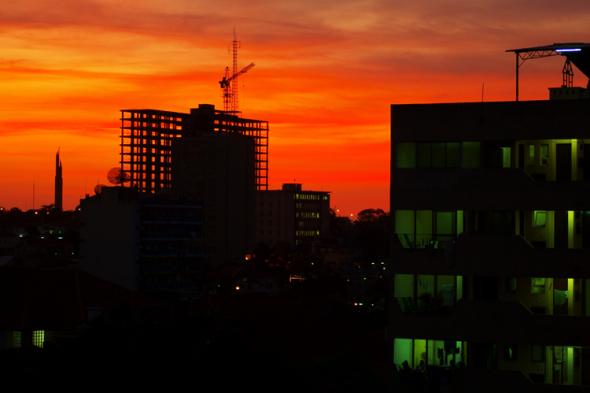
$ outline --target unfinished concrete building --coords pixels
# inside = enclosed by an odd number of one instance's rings
[[[232,113],[216,110],[213,105],[203,104],[187,113],[148,109],[129,109],[121,110],[121,127],[120,162],[121,170],[129,176],[129,186],[141,192],[153,193],[172,188],[172,142],[179,138],[209,134],[213,135],[236,134],[250,137],[254,140],[255,158],[255,178],[257,190],[268,190],[268,122],[264,121],[242,118]]]

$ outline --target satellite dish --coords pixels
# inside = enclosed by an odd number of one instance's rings
[[[122,185],[126,182],[130,182],[130,174],[125,171],[124,171],[117,167],[110,169],[108,173],[107,174],[107,178],[110,183],[116,185]]]

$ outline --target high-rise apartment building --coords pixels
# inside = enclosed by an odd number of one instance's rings
[[[330,196],[328,192],[319,191],[303,190],[301,184],[283,184],[282,190],[257,191],[257,220],[256,237],[257,243],[263,243],[271,246],[279,244],[287,244],[291,246],[309,245],[320,238],[327,235],[329,224]]]
[[[540,101],[391,105],[391,208],[397,245],[392,251],[393,283],[390,331],[393,344],[393,361],[398,369],[418,368],[440,370],[464,366],[465,374],[479,375],[479,383],[490,381],[518,381],[530,390],[538,383],[561,385],[590,385],[590,225],[590,99],[570,99]],[[444,382],[433,380],[438,374],[432,371],[430,383]]]

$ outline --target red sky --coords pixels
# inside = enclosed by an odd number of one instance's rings
[[[218,81],[230,59],[228,50],[234,26],[241,41],[240,65],[257,64],[240,82],[240,105],[246,117],[270,120],[270,188],[292,181],[304,183],[304,188],[332,191],[332,205],[344,214],[370,207],[388,208],[389,156],[389,105],[393,103],[480,101],[483,83],[486,101],[514,99],[514,59],[505,49],[569,41],[589,41],[590,8],[587,0],[457,0],[425,1],[378,0],[216,1],[184,0],[21,0],[4,4],[0,13],[0,180],[0,206],[31,209],[33,184],[36,190],[36,206],[52,203],[54,152],[61,147],[64,170],[65,208],[73,208],[85,193],[91,193],[96,183],[105,183],[107,170],[118,165],[119,108],[149,108],[184,111],[201,103],[222,104]],[[522,70],[521,95],[522,99],[546,99],[547,87],[560,85],[562,58],[550,58],[526,63]],[[585,86],[586,79],[578,72],[574,83]]]

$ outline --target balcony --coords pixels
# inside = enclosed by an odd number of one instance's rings
[[[391,323],[392,335],[396,337],[428,337],[429,339],[504,343],[526,343],[544,345],[557,345],[590,346],[590,337],[587,333],[590,329],[590,317],[549,316],[533,314],[530,310],[518,302],[499,301],[475,301],[462,299],[451,309],[446,308],[433,311],[403,313],[399,302],[394,302],[391,312]]]
[[[590,278],[590,249],[569,249],[535,248],[521,236],[483,235],[460,235],[455,239],[448,237],[434,238],[430,240],[409,241],[409,236],[399,235],[401,246],[392,251],[392,267],[395,273],[424,274],[474,275],[482,276]]]
[[[439,210],[474,209],[491,209],[556,210],[590,210],[590,182],[549,182],[536,180],[520,169],[454,169],[443,168],[439,169],[394,169],[392,176],[391,194],[392,209],[435,209]]]

